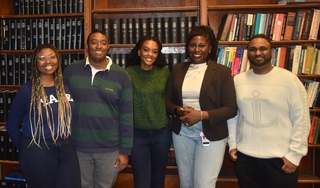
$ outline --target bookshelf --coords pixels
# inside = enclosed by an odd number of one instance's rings
[[[225,14],[229,13],[236,14],[240,14],[249,13],[253,14],[260,13],[286,13],[290,11],[294,12],[311,10],[315,8],[320,8],[320,4],[296,4],[278,5],[277,0],[237,0],[230,2],[219,0],[212,1],[204,0],[205,7],[200,6],[202,11],[200,14],[201,24],[210,25],[216,35],[218,33],[221,20]],[[299,188],[320,187],[320,163],[319,159],[320,155],[320,144],[309,144],[309,149],[307,155],[302,158],[299,168]],[[221,178],[218,178],[224,182],[218,180],[217,187],[239,187],[237,184],[237,180],[233,172],[234,164],[228,157],[227,152],[226,153],[221,172]],[[300,45],[305,46],[310,45],[318,47],[319,42],[319,38],[315,40],[286,40],[272,41],[273,46],[284,46],[284,47],[296,45]],[[219,47],[232,46],[246,48],[248,41],[236,40],[238,41],[219,41]],[[320,76],[315,74],[305,75],[298,75],[299,79],[320,80]],[[320,104],[318,101],[317,107],[310,109],[310,113],[320,115]]]
[[[95,19],[107,19],[111,20],[124,18],[128,20],[135,17],[140,23],[139,27],[143,27],[142,18],[164,18],[193,17],[192,25],[210,25],[216,34],[218,33],[219,25],[224,14],[229,13],[239,14],[240,13],[255,13],[259,12],[266,13],[270,12],[275,13],[294,11],[303,11],[315,8],[320,7],[320,4],[298,4],[278,5],[276,0],[235,0],[231,1],[219,0],[167,0],[155,1],[157,0],[144,1],[132,0],[134,1],[120,0],[83,0],[83,12],[43,14],[32,14],[16,15],[14,11],[14,0],[1,0],[0,13],[0,19],[15,19],[19,20],[26,19],[39,19],[43,18],[54,19],[58,18],[71,19],[83,19],[81,40],[83,47],[72,49],[62,49],[58,51],[62,54],[76,54],[87,55],[84,49],[87,37],[93,28]],[[299,187],[320,187],[320,144],[310,144],[307,156],[302,159],[300,166]],[[161,38],[164,53],[168,55],[169,66],[173,66],[177,62],[183,61],[183,57],[179,56],[184,53],[184,47],[185,43],[181,40],[171,40],[165,41],[165,38]],[[227,151],[225,157],[220,176],[217,183],[217,187],[238,187],[236,178],[234,174],[234,163],[230,160]],[[121,61],[134,45],[134,39],[129,42],[111,42],[110,47],[109,55],[114,55],[113,60],[121,65]],[[320,43],[319,39],[315,40],[299,40],[273,41],[274,46],[309,45],[315,45]],[[32,55],[32,49],[17,50],[5,49],[0,49],[0,58],[6,55]],[[0,160],[1,166],[1,176],[13,168],[18,168],[18,162],[5,160]],[[219,41],[219,46],[235,46],[246,47],[248,41]],[[20,85],[0,84],[0,90],[16,90],[20,88]],[[299,75],[300,78],[320,80],[320,75]],[[168,166],[168,175],[177,175],[177,170],[175,166]],[[320,103],[316,109],[310,109],[310,113],[320,114]],[[108,36],[113,40],[113,34],[110,30]],[[126,169],[124,173],[130,174],[132,169]],[[5,125],[5,122],[0,122],[0,125]],[[110,21],[109,28],[112,25]]]

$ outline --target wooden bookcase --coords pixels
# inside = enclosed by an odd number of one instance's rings
[[[135,0],[131,1],[123,0],[84,0],[84,13],[46,14],[40,16],[52,18],[63,17],[68,17],[83,18],[83,42],[85,47],[87,38],[92,29],[93,19],[98,18],[117,18],[122,16],[142,18],[145,17],[170,17],[193,16],[197,17],[198,25],[210,25],[216,34],[217,34],[222,16],[228,12],[239,13],[276,12],[274,13],[292,11],[305,10],[320,7],[320,4],[306,4],[284,5],[278,5],[276,0],[235,0],[231,1],[221,0],[155,0],[145,1]],[[303,188],[316,187],[320,187],[320,144],[311,144],[307,156],[302,159],[300,166],[299,187]],[[226,151],[225,158],[217,184],[217,187],[235,188],[238,187],[236,178],[234,174],[234,163],[230,160]],[[14,0],[1,0],[0,14],[1,18],[24,19],[40,17],[38,15],[14,15],[13,4]],[[184,42],[178,42],[174,43],[170,42],[168,43],[163,43],[165,53],[184,53]],[[320,43],[320,39],[311,41],[305,40],[296,40],[294,41],[279,41],[273,42],[274,45],[283,46],[301,44],[305,45],[310,44],[315,45]],[[129,44],[111,43],[110,54],[117,53],[127,53],[134,45],[133,43]],[[1,177],[13,168],[18,168],[18,162],[8,161],[0,161],[1,165]],[[169,187],[177,187],[177,168],[174,166],[168,166],[167,171],[168,177],[168,181],[176,182]],[[26,50],[1,50],[0,55],[7,54],[32,54],[32,49]],[[218,45],[223,46],[233,45],[238,46],[246,46],[248,41],[238,41],[232,42],[220,41]],[[59,52],[63,54],[72,53],[82,53],[86,55],[85,49],[78,49],[74,50],[60,50]],[[19,89],[21,86],[13,85],[0,85],[0,90],[10,90]],[[120,175],[117,183],[117,187],[126,186],[120,183],[130,182],[132,186],[132,179],[124,181],[123,182]],[[298,77],[304,78],[320,80],[320,76],[310,75]],[[121,174],[127,177],[132,178],[130,167]],[[310,110],[311,113],[320,114],[320,108]],[[0,125],[5,125],[5,122],[0,122]]]

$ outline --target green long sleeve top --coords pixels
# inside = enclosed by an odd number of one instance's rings
[[[158,67],[156,66],[151,70],[146,71],[141,69],[140,66],[130,66],[126,68],[131,78],[133,85],[133,100],[134,105],[133,109],[134,123],[134,127],[139,129],[148,130],[156,130],[160,129],[164,127],[168,124],[169,118],[168,114],[166,113],[165,100],[165,93],[166,83],[169,76],[170,72],[167,66],[163,67]]]

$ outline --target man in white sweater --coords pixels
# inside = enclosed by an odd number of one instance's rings
[[[297,76],[286,70],[281,68],[275,67],[271,64],[271,41],[266,35],[256,35],[249,41],[248,48],[248,57],[252,69],[244,73],[235,76],[234,80],[235,84],[238,109],[238,115],[228,121],[229,133],[229,154],[232,160],[236,161],[236,173],[240,187],[245,188],[290,188],[297,187],[298,173],[297,168],[302,157],[306,155],[308,148],[307,138],[309,133],[310,125],[310,118],[306,90]]]

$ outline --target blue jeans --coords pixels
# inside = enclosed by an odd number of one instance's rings
[[[40,144],[41,148],[40,148],[34,144],[29,146],[31,139],[23,136],[21,136],[20,146],[19,151],[19,160],[21,169],[29,187],[32,188],[76,188],[81,188],[80,172],[79,165],[75,149],[71,138],[64,140],[58,138],[56,146],[51,139],[46,140],[47,146],[45,144],[42,140]]]
[[[227,138],[217,141],[210,141],[210,146],[202,146],[202,142],[199,133],[202,132],[202,127],[201,122],[190,127],[182,125],[181,130],[179,134],[172,133],[173,137],[173,141],[176,160],[178,168],[178,172],[180,180],[180,188],[214,188],[222,165],[226,146]]]
[[[166,127],[159,130],[150,131],[135,129],[134,130],[133,148],[130,156],[130,160],[132,167],[134,179],[134,188],[164,188],[164,185],[168,155],[172,140],[170,127],[166,125]]]
[[[118,174],[119,165],[116,167],[114,167],[119,150],[114,152],[102,153],[87,153],[77,152],[78,157],[80,166],[82,188],[112,188],[116,181]]]

